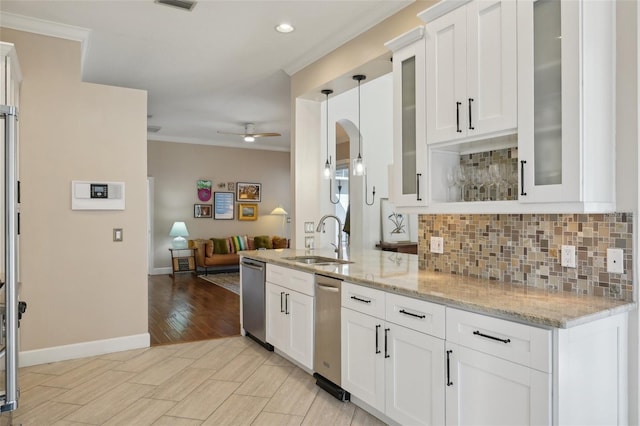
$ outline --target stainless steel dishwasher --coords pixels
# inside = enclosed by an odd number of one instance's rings
[[[315,279],[315,327],[314,350],[314,375],[317,385],[341,401],[350,401],[350,393],[341,388],[341,280],[316,274]]]
[[[268,350],[273,351],[273,346],[266,342],[265,291],[266,293],[265,282],[266,270],[265,263],[251,259],[246,258],[242,258],[241,265],[242,295],[241,299],[242,307],[242,326],[246,335],[254,339]]]

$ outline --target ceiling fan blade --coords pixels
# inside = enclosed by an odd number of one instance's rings
[[[281,134],[279,133],[272,132],[269,132],[265,133],[256,133],[249,135],[257,138],[258,137],[268,137],[281,136]]]
[[[221,131],[217,131],[217,133],[221,134],[230,135],[244,136],[247,134],[245,133],[239,133],[229,132]]]

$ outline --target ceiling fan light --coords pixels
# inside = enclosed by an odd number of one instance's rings
[[[280,23],[275,27],[276,31],[280,32],[281,33],[289,33],[295,30],[295,29],[291,24],[287,23]]]
[[[255,137],[250,135],[246,135],[245,137],[244,135],[244,141],[250,143],[255,142]]]

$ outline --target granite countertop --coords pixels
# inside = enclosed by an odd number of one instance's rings
[[[249,258],[313,273],[323,274],[355,283],[470,311],[543,327],[569,328],[601,318],[629,311],[636,307],[635,303],[602,297],[535,288],[521,285],[422,270],[418,269],[418,256],[409,254],[373,250],[351,251],[347,259],[352,263],[333,265],[308,265],[285,258],[296,256],[315,255],[336,258],[332,250],[309,250],[277,249],[266,250],[243,251],[241,255]]]

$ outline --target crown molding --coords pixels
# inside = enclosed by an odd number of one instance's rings
[[[80,42],[81,48],[81,71],[83,67],[88,46],[88,42],[91,30],[86,28],[58,23],[51,21],[26,16],[5,12],[0,12],[0,26],[16,30],[29,32],[47,36],[76,41]]]

